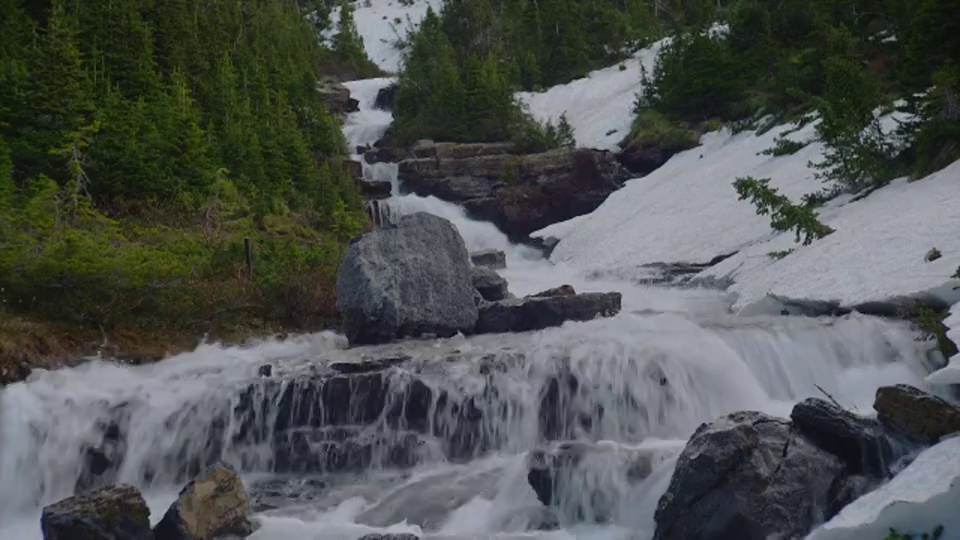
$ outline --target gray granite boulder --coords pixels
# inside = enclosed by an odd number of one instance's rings
[[[487,268],[475,267],[471,269],[473,286],[480,294],[484,301],[499,301],[509,298],[508,283],[505,279],[496,272]]]
[[[41,527],[45,540],[154,540],[154,535],[150,528],[149,510],[139,491],[133,486],[122,484],[107,487],[91,492],[67,498],[44,508],[41,519]]]
[[[459,332],[471,333],[478,319],[468,254],[462,238],[449,221],[426,213],[418,213],[401,219],[394,225],[366,234],[350,243],[340,267],[336,286],[338,303],[346,335],[351,344],[369,344],[389,342],[393,339],[428,334],[451,336]]]

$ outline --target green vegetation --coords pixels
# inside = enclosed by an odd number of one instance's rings
[[[354,182],[340,165],[345,146],[337,120],[327,112],[315,88],[322,51],[317,43],[315,29],[302,15],[308,7],[297,2],[197,0],[83,2],[0,0],[0,239],[0,311],[110,332],[129,330],[199,334],[239,328],[308,328],[327,323],[336,315],[332,282],[345,241],[359,231],[365,222]],[[252,240],[253,273],[245,267],[244,238]]]
[[[339,4],[339,18],[335,30],[331,50],[325,52],[323,59],[324,72],[335,74],[345,80],[349,80],[375,77],[384,75],[378,66],[368,58],[364,46],[363,39],[359,34],[354,21],[354,12],[351,1],[341,0]]]
[[[831,234],[834,230],[820,222],[812,206],[806,203],[799,205],[795,205],[785,196],[780,194],[774,189],[769,187],[769,179],[755,179],[751,177],[736,179],[734,186],[741,200],[748,199],[756,206],[758,215],[770,215],[771,226],[774,230],[783,231],[795,230],[797,243],[802,240],[803,245],[808,245],[814,240],[819,239]]]
[[[936,345],[937,349],[943,354],[945,358],[949,358],[958,352],[957,347],[946,335],[947,329],[943,322],[949,314],[947,310],[938,311],[921,305],[917,305],[915,311],[913,318],[915,326],[922,333],[916,340],[922,342],[933,341]]]
[[[716,3],[712,0],[674,0],[652,3],[637,0],[445,0],[439,14],[431,11],[407,44],[405,67],[401,75],[395,110],[394,136],[399,144],[408,144],[420,138],[458,142],[486,142],[516,139],[528,141],[540,131],[544,136],[531,147],[548,148],[564,144],[550,140],[549,126],[538,126],[512,97],[515,90],[536,90],[572,80],[594,69],[610,65],[665,34],[667,29],[705,23],[714,17]]]
[[[931,532],[914,535],[902,533],[894,529],[891,529],[885,538],[885,540],[938,540],[943,536],[944,528],[943,526],[936,526]]]

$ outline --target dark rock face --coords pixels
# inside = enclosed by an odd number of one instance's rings
[[[369,534],[362,537],[358,540],[420,540],[420,537],[409,533],[390,533],[388,534]]]
[[[347,337],[351,344],[370,344],[387,342],[396,338],[429,334],[445,336],[472,332],[477,319],[477,308],[474,303],[469,260],[463,240],[449,221],[428,214],[421,213],[402,218],[397,225],[371,232],[351,242],[341,264],[337,281],[337,298]]]
[[[579,295],[542,298],[529,298],[489,303],[481,306],[476,328],[477,333],[492,333],[519,332],[543,329],[562,325],[565,321],[588,321],[600,317],[609,317],[618,314],[621,308],[621,295],[617,293],[589,293]]]
[[[335,114],[345,114],[359,111],[359,102],[355,99],[351,98],[349,89],[343,85],[332,81],[328,81],[318,85],[318,92],[330,111]]]
[[[499,156],[516,154],[516,148],[514,144],[509,142],[503,143],[437,143],[427,140],[416,142],[411,150],[413,157],[418,158],[463,159],[487,156]]]
[[[629,142],[616,156],[619,162],[629,171],[638,175],[646,175],[657,169],[668,161],[675,154],[698,146],[698,137],[692,131],[687,138],[672,146],[667,146],[657,143],[648,143],[638,139]]]
[[[811,398],[796,405],[791,412],[791,419],[797,430],[819,447],[837,456],[844,463],[851,474],[863,474],[878,477],[884,477],[889,473],[891,463],[900,456],[895,449],[903,447],[902,443],[889,434],[880,423],[875,420],[858,416],[821,399]]]
[[[529,233],[551,224],[593,211],[614,191],[620,187],[624,174],[611,153],[584,149],[563,149],[540,154],[512,155],[506,145],[446,145],[424,144],[414,148],[415,158],[401,162],[399,174],[405,189],[424,196],[431,195],[450,201],[463,204],[472,217],[492,222],[513,239],[525,239]]]
[[[373,181],[361,178],[358,181],[361,193],[367,200],[374,200],[385,199],[391,196],[392,192],[392,184],[388,181]]]
[[[41,526],[45,540],[154,540],[154,535],[150,529],[149,510],[142,496],[132,485],[115,485],[103,489],[65,499],[44,508],[41,520]]]
[[[701,426],[695,433],[679,458],[669,488],[660,500],[655,515],[657,539],[724,539],[765,540],[769,538],[797,538],[805,536],[812,528],[826,518],[822,514],[831,504],[831,489],[843,476],[843,464],[833,455],[816,447],[786,421],[753,412],[740,412]]]
[[[503,269],[506,268],[506,256],[504,252],[499,250],[482,250],[470,254],[471,261],[475,266],[489,268],[495,270]]]
[[[545,258],[549,258],[556,247],[560,242],[558,238],[551,236],[546,237],[534,237],[530,239],[529,245],[538,249],[539,249]]]
[[[543,298],[558,297],[573,296],[577,294],[573,286],[569,285],[562,285],[562,286],[540,292],[529,296],[531,298]]]
[[[250,507],[243,484],[233,469],[225,464],[217,464],[210,468],[185,486],[154,530],[155,540],[205,540],[224,537],[246,537],[253,533],[253,526],[249,518]]]
[[[405,150],[398,148],[384,146],[384,147],[377,146],[364,152],[364,159],[368,164],[381,163],[381,162],[396,163],[408,158],[409,154]]]
[[[918,440],[928,443],[934,443],[943,437],[960,431],[960,407],[935,396],[926,393],[914,387],[904,384],[880,388],[877,393],[874,405],[880,421]]]
[[[389,111],[393,109],[394,104],[398,88],[398,84],[392,84],[379,90],[374,102],[374,107],[378,109]]]
[[[483,299],[487,301],[499,301],[509,298],[508,283],[504,278],[489,268],[473,267],[471,270],[473,286],[480,294]]]

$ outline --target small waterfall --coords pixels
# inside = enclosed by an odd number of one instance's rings
[[[927,369],[906,325],[857,316],[834,320],[780,318],[707,320],[670,314],[639,316],[625,314],[613,319],[574,324],[538,333],[408,343],[344,350],[342,338],[327,333],[243,349],[209,346],[152,366],[124,367],[96,361],[74,369],[40,374],[0,393],[0,521],[33,513],[41,505],[103,483],[129,482],[149,492],[172,490],[208,463],[224,458],[250,476],[350,474],[356,483],[374,471],[458,471],[469,476],[497,461],[486,483],[462,485],[461,504],[440,513],[443,522],[477,497],[517,496],[497,491],[526,453],[552,441],[608,442],[614,450],[587,457],[560,488],[563,521],[584,520],[584,512],[602,512],[607,521],[627,527],[640,527],[621,506],[638,498],[656,503],[659,466],[669,462],[698,424],[734,410],[756,409],[784,415],[794,401],[818,394],[818,384],[846,404],[866,411],[878,385],[896,382],[920,383]],[[384,494],[368,510],[383,525],[414,508]],[[624,477],[639,451],[650,463],[629,482]],[[385,358],[387,369],[355,373],[348,367]],[[266,362],[275,366],[273,377],[258,377],[258,368]],[[652,506],[642,514],[652,519]]]

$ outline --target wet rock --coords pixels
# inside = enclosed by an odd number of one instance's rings
[[[499,301],[509,298],[508,284],[506,280],[496,272],[488,268],[476,267],[472,267],[471,272],[472,282],[474,287],[480,294],[483,299],[487,301]]]
[[[317,90],[321,98],[325,103],[330,111],[335,114],[344,114],[359,111],[359,102],[351,97],[349,89],[345,86],[339,83],[332,81],[323,81],[317,85]]]
[[[660,500],[655,514],[656,530],[654,538],[662,540],[679,539],[687,540],[736,538],[746,540],[765,540],[769,538],[801,538],[817,524],[831,516],[823,515],[830,506],[832,486],[843,477],[843,463],[833,455],[817,447],[793,428],[789,422],[754,412],[739,412],[698,428],[680,456],[668,489]]]
[[[331,369],[340,373],[351,374],[367,373],[386,370],[393,366],[401,364],[411,360],[411,357],[406,355],[400,355],[398,356],[388,357],[376,359],[364,359],[358,362],[337,362],[330,365]]]
[[[390,533],[382,534],[376,533],[374,534],[369,534],[362,537],[358,540],[420,540],[419,536],[409,533]]]
[[[398,88],[398,84],[394,83],[380,89],[378,92],[374,102],[374,107],[378,109],[391,111],[393,108]]]
[[[383,163],[397,163],[410,157],[406,150],[400,148],[375,146],[375,147],[364,152],[364,159],[368,164]]]
[[[423,196],[431,195],[464,205],[471,217],[492,222],[513,239],[526,239],[528,234],[551,224],[591,212],[601,204],[609,194],[618,189],[624,176],[618,163],[610,153],[586,149],[564,149],[538,154],[516,155],[492,152],[504,150],[482,144],[483,151],[478,151],[475,145],[426,145],[421,149],[413,149],[417,158],[400,162],[399,173],[404,188]]]
[[[449,221],[426,213],[419,213],[401,219],[396,225],[369,233],[351,242],[341,264],[336,287],[338,304],[343,320],[345,332],[351,344],[384,343],[396,338],[434,334],[444,337],[473,331],[477,318],[477,307],[474,303],[468,255],[462,238]]]
[[[588,321],[600,317],[608,317],[616,315],[621,309],[621,293],[589,293],[571,296],[516,299],[493,302],[480,306],[476,329],[476,333],[497,333],[530,331],[559,326],[568,321]]]
[[[578,416],[575,401],[579,387],[579,382],[575,375],[565,367],[557,375],[550,377],[541,392],[538,413],[540,435],[543,440],[552,440],[570,439],[576,437],[576,431]]]
[[[903,444],[887,433],[883,426],[875,420],[853,414],[829,402],[815,398],[810,398],[796,405],[791,412],[791,419],[796,429],[819,447],[833,454],[842,460],[850,473],[884,477],[890,472],[890,466],[899,456],[894,448],[906,448]]]
[[[506,268],[506,257],[503,251],[490,249],[492,250],[484,250],[470,253],[470,258],[473,265],[497,270]]]
[[[273,367],[271,364],[266,364],[259,367],[258,371],[258,375],[262,377],[272,377]]]
[[[573,286],[569,285],[564,285],[550,289],[528,296],[530,298],[543,298],[558,297],[573,296],[577,294]]]
[[[246,537],[253,533],[253,526],[249,516],[250,507],[242,482],[233,469],[224,464],[217,464],[186,485],[154,530],[155,540],[210,540],[223,537]]]
[[[392,183],[388,181],[375,181],[362,178],[358,179],[358,184],[361,193],[367,200],[377,200],[389,198],[392,193]]]
[[[314,430],[291,430],[278,434],[274,441],[274,472],[283,474],[294,473],[306,474],[327,473],[361,472],[373,466],[380,468],[409,468],[419,464],[419,453],[425,442],[416,433],[392,431],[368,433],[362,428],[348,426],[323,428]]]
[[[533,247],[540,250],[544,257],[549,259],[557,245],[560,243],[560,239],[552,236],[546,237],[535,237],[531,238],[529,244]]]
[[[569,520],[602,523],[614,518],[619,508],[619,498],[624,491],[641,482],[651,474],[655,457],[653,450],[632,448],[613,443],[591,443],[578,441],[561,443],[545,449],[538,449],[531,452],[527,460],[527,479],[542,504],[554,508]]]
[[[915,439],[928,443],[934,443],[943,437],[960,431],[960,407],[935,396],[926,393],[914,387],[902,384],[878,389],[874,405],[880,421]]]
[[[150,529],[149,510],[142,496],[135,487],[122,484],[104,488],[88,493],[68,498],[43,508],[41,520],[41,527],[45,540],[154,540],[154,535]]]

